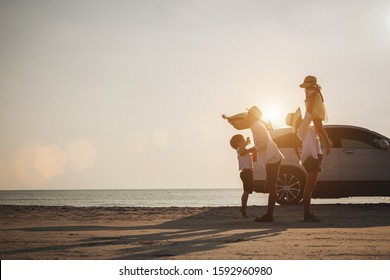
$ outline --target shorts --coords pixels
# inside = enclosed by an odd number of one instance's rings
[[[303,165],[307,173],[314,172],[321,172],[322,170],[321,164],[322,162],[323,156],[322,154],[318,154],[318,159],[316,159],[311,156],[308,157],[303,163]]]
[[[253,171],[250,169],[243,169],[240,174],[240,177],[243,183],[243,187],[244,191],[245,191],[251,194],[253,191]]]

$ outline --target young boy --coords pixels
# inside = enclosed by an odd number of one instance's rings
[[[236,149],[239,166],[240,173],[240,177],[243,183],[243,193],[241,199],[241,205],[240,212],[244,218],[248,218],[246,211],[247,203],[249,195],[253,192],[253,160],[251,154],[252,153],[256,156],[256,151],[255,147],[249,148],[251,149],[246,149],[246,146],[251,143],[249,137],[245,140],[244,135],[238,134],[232,137],[230,141],[231,148]]]

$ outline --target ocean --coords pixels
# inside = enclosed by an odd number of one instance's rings
[[[141,189],[128,189],[126,190],[39,190],[17,191],[0,191],[0,205],[29,205],[52,206],[65,206],[88,207],[101,206],[108,207],[112,206],[125,207],[168,207],[172,206],[181,207],[225,206],[236,206],[240,204],[241,189]],[[257,203],[264,203],[264,194],[255,194]]]
[[[112,206],[119,207],[208,207],[231,206],[240,206],[242,189],[137,189],[130,189],[128,190],[31,190],[9,191],[0,191],[0,205],[24,205],[47,206],[63,206],[86,207],[108,207]],[[354,197],[350,198],[330,199],[313,199],[312,204],[334,204],[338,203],[342,204],[355,203],[390,203],[390,197]],[[268,194],[254,193],[249,196],[248,206],[259,205],[267,205]]]

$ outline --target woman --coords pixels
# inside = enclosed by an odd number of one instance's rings
[[[311,115],[306,111],[304,119],[300,117],[295,125],[297,127],[296,132],[299,139],[302,143],[302,151],[300,155],[299,155],[301,162],[307,173],[306,183],[303,195],[304,214],[303,221],[306,222],[317,222],[322,221],[314,215],[311,211],[311,202],[312,194],[315,188],[317,182],[318,174],[322,170],[321,165],[323,157],[322,151],[320,146],[320,142],[318,136],[317,131],[310,126],[311,121],[313,120]]]
[[[324,130],[322,122],[328,120],[327,112],[325,106],[323,97],[321,91],[321,87],[317,83],[316,77],[308,75],[310,76],[305,77],[304,82],[299,86],[305,89],[306,98],[305,100],[306,112],[310,114],[314,125],[315,129],[321,138],[325,141],[326,149],[326,154],[330,154],[332,146],[332,144],[326,131]]]
[[[297,155],[300,160],[300,164],[305,168],[307,174],[306,183],[303,196],[304,212],[303,222],[317,222],[322,221],[312,213],[310,208],[312,193],[316,185],[318,174],[321,170],[321,164],[323,156],[318,135],[315,129],[311,127],[312,117],[307,111],[303,119],[299,108],[293,113],[289,113],[286,118],[286,124],[293,127],[293,130],[298,140],[302,142],[302,150],[299,154],[298,141],[296,143],[296,148],[295,150]]]

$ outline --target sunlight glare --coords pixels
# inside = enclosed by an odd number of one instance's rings
[[[61,148],[56,145],[50,145],[39,148],[36,154],[35,161],[34,165],[37,169],[44,177],[48,178],[57,176],[63,174],[65,169],[68,158],[66,154]]]
[[[33,187],[40,184],[44,180],[44,176],[40,173],[34,165],[34,159],[35,161],[37,151],[39,146],[34,144],[23,146],[14,154],[12,160],[12,166],[14,177],[15,183],[20,186],[27,187]],[[4,169],[3,172],[7,172]]]
[[[276,120],[279,116],[279,112],[277,108],[273,106],[267,106],[262,109],[263,115],[262,119],[268,122],[270,119],[273,122],[277,121]]]

